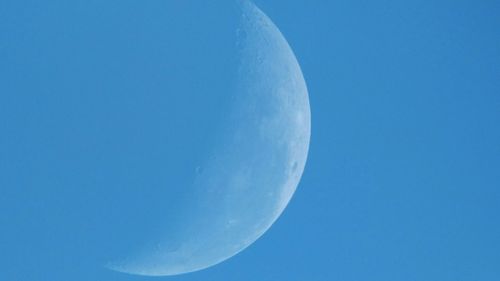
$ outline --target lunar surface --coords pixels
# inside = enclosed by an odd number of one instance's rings
[[[239,60],[236,84],[230,112],[217,133],[216,140],[198,167],[190,187],[192,197],[189,201],[188,212],[183,213],[175,227],[144,243],[144,247],[126,256],[119,257],[105,265],[110,269],[124,273],[153,276],[176,275],[200,270],[217,264],[235,255],[253,243],[270,228],[286,207],[298,185],[306,163],[310,136],[310,111],[307,88],[299,65],[285,38],[269,18],[251,2],[241,2],[241,16],[237,42]]]

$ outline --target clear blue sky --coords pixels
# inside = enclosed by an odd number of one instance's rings
[[[284,214],[260,240],[238,255],[220,265],[196,273],[153,279],[178,281],[245,280],[257,281],[462,280],[500,280],[500,16],[500,1],[302,1],[254,1],[276,23],[290,43],[300,63],[309,88],[312,116],[312,137],[308,162],[300,186]],[[150,191],[137,188],[163,182],[162,173],[167,170],[183,179],[182,169],[204,146],[202,134],[209,134],[209,125],[199,122],[200,139],[189,139],[189,126],[178,126],[199,121],[194,113],[221,105],[215,89],[224,89],[225,68],[207,69],[225,54],[226,33],[232,30],[216,17],[228,0],[202,5],[186,5],[196,16],[187,20],[189,33],[176,33],[181,39],[157,36],[170,29],[184,30],[186,26],[174,26],[185,14],[181,11],[163,17],[165,1],[60,1],[0,0],[0,280],[44,281],[73,280],[151,280],[145,277],[130,276],[91,267],[97,250],[86,245],[98,245],[99,233],[116,232],[132,222],[155,224],[136,213],[149,205],[130,200]],[[129,203],[126,213],[109,214],[117,223],[111,226],[98,218],[110,200]],[[212,89],[205,100],[192,101],[176,93]],[[221,32],[197,34],[196,24],[207,22]],[[168,143],[172,124],[181,142]],[[188,77],[204,82],[196,85],[179,83]],[[175,163],[160,157],[176,150]],[[131,241],[142,235],[138,230],[125,233]],[[136,98],[135,92],[149,92],[147,99]],[[181,62],[188,65],[183,70],[169,68]],[[200,53],[200,40],[211,43]],[[108,186],[107,190],[95,190],[96,184]],[[171,107],[171,99],[186,107]],[[154,120],[145,129],[143,120]],[[160,92],[170,94],[157,101]],[[152,165],[139,166],[145,159]],[[134,174],[126,174],[132,166]]]

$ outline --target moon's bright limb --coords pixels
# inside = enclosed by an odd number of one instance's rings
[[[238,75],[238,84],[234,99],[233,113],[228,118],[228,123],[223,127],[218,144],[197,174],[194,184],[193,210],[182,220],[186,222],[163,241],[121,261],[109,263],[108,268],[125,273],[153,276],[174,275],[200,270],[224,261],[246,248],[267,231],[287,206],[300,180],[307,158],[310,135],[310,110],[307,89],[300,67],[289,45],[279,30],[267,16],[252,3],[244,1],[242,5],[242,23],[240,33],[241,62]]]

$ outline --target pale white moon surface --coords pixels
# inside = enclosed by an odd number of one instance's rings
[[[110,269],[131,274],[154,276],[175,275],[200,270],[217,264],[235,255],[250,245],[266,232],[285,209],[298,185],[304,169],[308,152],[310,136],[310,109],[307,88],[299,65],[293,52],[278,28],[260,9],[250,2],[242,2],[240,26],[234,28],[238,31],[239,66],[231,110],[217,133],[216,141],[196,171],[192,186],[189,211],[183,214],[176,226],[151,241],[145,241],[143,247],[127,256],[119,257],[105,265]]]

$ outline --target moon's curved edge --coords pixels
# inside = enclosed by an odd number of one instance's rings
[[[127,265],[110,262],[105,265],[107,269],[118,272],[132,275],[155,276],[174,276],[199,271],[213,266],[223,262],[233,257],[247,248],[267,232],[274,223],[281,215],[292,198],[296,188],[294,188],[288,196],[284,196],[284,200],[281,201],[281,205],[277,209],[274,220],[261,230],[259,234],[257,235],[243,247],[232,255],[224,257],[209,264],[188,270],[184,269],[175,270],[171,268],[167,270],[163,271],[152,272],[148,270],[141,270],[137,268],[131,269]],[[297,73],[305,87],[305,93],[309,118],[307,141],[305,155],[304,166],[307,160],[309,150],[311,122],[310,117],[310,108],[307,88],[302,71],[295,55],[287,40],[276,25],[274,23],[265,13],[250,0],[238,0],[240,6],[244,17],[252,18],[256,21],[260,21],[260,26],[257,26],[262,29],[267,28],[269,33],[274,33],[274,36],[280,40],[285,44],[288,52],[290,52],[289,58],[292,62]],[[300,182],[304,169],[304,167],[300,167],[302,168],[298,176]]]

